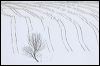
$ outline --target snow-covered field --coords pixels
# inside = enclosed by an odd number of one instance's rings
[[[77,64],[86,65],[84,64],[91,65],[98,65],[99,63],[99,2],[97,1],[51,1],[5,1],[1,1],[1,64],[4,65],[13,65],[11,64],[18,65],[22,65],[47,64],[58,64],[73,65]]]

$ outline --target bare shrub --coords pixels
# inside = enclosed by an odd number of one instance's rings
[[[24,47],[24,51],[30,56],[34,58],[38,63],[39,61],[39,59],[38,61],[37,56],[40,50],[41,51],[43,48],[44,50],[44,44],[41,38],[40,34],[36,34],[32,33],[34,34],[28,36],[28,42],[29,46]]]

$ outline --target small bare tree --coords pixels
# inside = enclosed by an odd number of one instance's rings
[[[40,61],[37,59],[37,56],[39,52],[40,51],[44,48],[44,44],[41,38],[40,34],[36,34],[32,33],[34,34],[28,36],[28,39],[29,43],[28,41],[29,46],[25,47],[24,48],[25,53],[26,52],[38,62]]]

